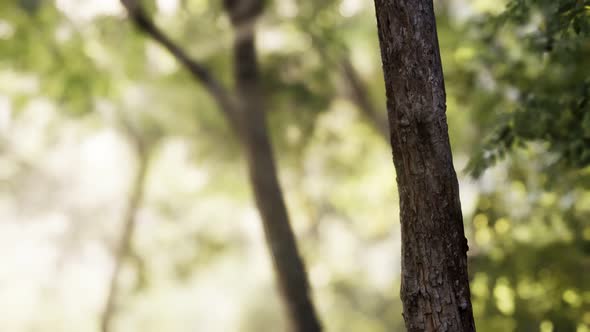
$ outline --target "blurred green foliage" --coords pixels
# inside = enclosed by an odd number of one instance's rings
[[[59,262],[74,269],[78,260],[67,257],[98,241],[107,249],[119,231],[118,213],[125,204],[129,175],[133,170],[133,149],[119,148],[139,142],[150,146],[152,156],[134,246],[137,257],[129,258],[117,323],[120,330],[183,331],[189,326],[208,331],[281,331],[284,326],[237,142],[212,100],[167,53],[135,30],[127,21],[117,1],[22,1],[0,3],[0,219],[20,224],[32,216],[65,215],[69,221],[63,236],[48,242],[61,249]],[[447,95],[449,126],[456,167],[468,169],[460,176],[466,227],[469,239],[474,310],[478,331],[590,331],[590,104],[590,2],[577,0],[477,1],[435,1]],[[339,64],[348,58],[367,87],[370,101],[385,115],[384,92],[372,3],[358,0],[326,1],[270,1],[259,27],[258,46],[267,98],[269,123],[290,214],[308,265],[318,307],[328,331],[403,331],[399,295],[399,228],[394,172],[388,145],[351,99]],[[229,86],[231,82],[231,30],[217,0],[146,1],[158,24]],[[8,292],[0,307],[16,314],[0,318],[0,330],[94,331],[104,278],[95,280],[99,301],[57,292],[34,317],[13,301],[26,297]],[[76,151],[111,134],[115,144],[91,152],[87,163]],[[65,268],[64,284],[54,288],[90,287],[90,282]],[[89,310],[59,310],[68,300]],[[98,277],[109,268],[95,263]],[[7,284],[23,277],[13,272]]]
[[[590,66],[590,9],[588,1],[565,0],[557,1],[532,1],[517,0],[508,2],[506,10],[495,16],[483,17],[478,21],[479,49],[472,57],[491,73],[494,79],[495,89],[504,92],[500,98],[506,99],[506,107],[496,129],[481,152],[476,155],[471,164],[472,173],[477,176],[487,167],[503,157],[505,153],[517,147],[522,147],[531,142],[543,143],[548,152],[555,154],[555,164],[563,164],[567,168],[584,168],[590,164],[590,76],[588,70]],[[561,168],[557,167],[556,172],[560,172]]]

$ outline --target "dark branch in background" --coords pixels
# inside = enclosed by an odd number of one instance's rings
[[[343,57],[341,64],[343,75],[347,80],[350,90],[351,95],[350,97],[354,104],[359,108],[382,137],[388,142],[390,134],[389,133],[388,123],[386,117],[386,112],[380,112],[375,108],[374,104],[370,99],[366,84],[362,80],[360,76],[350,61],[349,57]]]
[[[387,143],[390,140],[389,135],[388,121],[386,117],[387,112],[384,110],[378,110],[372,101],[365,82],[363,81],[358,72],[351,62],[349,53],[345,48],[336,56],[331,55],[326,48],[323,40],[308,27],[317,19],[318,9],[307,21],[300,24],[300,28],[310,36],[312,46],[325,64],[337,68],[345,80],[348,90],[347,96],[368,120],[372,127],[384,138]]]
[[[189,58],[187,54],[160,31],[148,17],[136,0],[121,0],[136,26],[163,46],[187,68],[198,82],[202,83],[213,96],[243,144],[248,163],[249,177],[255,199],[262,221],[267,244],[271,253],[277,281],[287,310],[289,319],[295,332],[320,332],[321,327],[315,311],[309,290],[309,285],[304,264],[299,254],[294,234],[291,228],[286,207],[280,185],[269,135],[266,127],[264,97],[261,85],[254,39],[254,25],[263,8],[263,0],[224,0],[224,5],[234,29],[235,38],[233,51],[236,94],[229,93],[218,81],[213,78],[205,67]]]
[[[219,81],[213,77],[209,71],[205,66],[191,58],[186,52],[177,45],[165,34],[158,28],[148,16],[143,8],[138,4],[138,0],[121,0],[121,2],[127,10],[129,17],[139,29],[170,52],[192,75],[198,81],[209,91],[230,123],[233,124],[235,119],[235,109],[233,97]]]
[[[137,153],[138,167],[136,175],[132,185],[132,189],[125,212],[123,222],[123,232],[116,246],[114,257],[114,268],[111,277],[105,307],[101,317],[101,332],[112,332],[112,321],[116,311],[116,303],[118,292],[118,278],[125,259],[134,255],[131,248],[136,226],[137,212],[143,198],[149,163],[149,151],[140,143],[136,141],[135,145]]]
[[[304,263],[299,253],[280,185],[274,156],[265,118],[265,96],[260,79],[258,57],[255,45],[255,32],[254,25],[263,8],[263,0],[224,0],[224,6],[230,18],[235,34],[233,51],[234,71],[237,92],[244,115],[239,121],[243,126],[243,135],[250,179],[262,221],[267,244],[273,256],[273,264],[276,272],[279,289],[285,301],[288,316],[294,332],[318,332],[322,329],[312,301],[309,283]]]

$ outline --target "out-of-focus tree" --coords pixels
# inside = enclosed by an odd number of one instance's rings
[[[266,123],[265,106],[265,97],[259,77],[259,61],[255,45],[256,22],[264,7],[264,2],[260,0],[237,1],[233,0],[224,1],[224,7],[232,25],[235,36],[232,50],[236,90],[235,94],[228,92],[214,76],[201,64],[191,59],[182,47],[172,41],[151,21],[139,0],[121,0],[136,26],[168,50],[212,96],[242,143],[247,157],[250,181],[261,217],[268,247],[272,257],[279,285],[293,330],[298,331],[321,331],[320,324],[311,297],[307,273],[299,253],[280,186],[275,162]]]
[[[116,313],[117,305],[120,273],[126,259],[130,258],[134,258],[139,264],[138,274],[142,273],[141,268],[143,258],[133,249],[133,242],[137,226],[138,212],[144,198],[148,175],[150,160],[150,152],[152,147],[134,133],[131,128],[127,128],[127,135],[131,136],[130,140],[134,149],[136,158],[136,170],[131,185],[131,190],[127,204],[123,213],[123,226],[118,239],[114,246],[114,265],[108,288],[105,304],[100,320],[101,327],[101,331],[106,332],[111,331],[113,318]]]

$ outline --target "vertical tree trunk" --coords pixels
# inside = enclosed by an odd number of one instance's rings
[[[233,53],[235,80],[239,104],[237,124],[244,146],[248,163],[249,175],[257,206],[260,213],[267,244],[270,250],[278,284],[284,300],[292,329],[297,332],[321,332],[321,326],[313,305],[306,270],[302,259],[299,254],[294,234],[291,228],[287,210],[280,186],[271,144],[266,124],[264,98],[260,80],[254,34],[256,19],[262,10],[263,2],[259,0],[225,0],[225,6],[234,27],[235,37]]]
[[[464,235],[457,177],[453,165],[446,120],[445,90],[432,0],[375,0],[378,30],[386,89],[391,144],[396,171],[400,201],[402,241],[402,277],[401,294],[404,310],[403,316],[408,331],[475,331],[467,272],[467,241]]]

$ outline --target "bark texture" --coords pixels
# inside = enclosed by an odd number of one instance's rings
[[[470,295],[467,268],[467,242],[464,233],[457,177],[453,165],[446,118],[445,90],[432,0],[375,0],[377,22],[386,88],[390,138],[397,178],[400,201],[402,241],[402,275],[401,296],[403,303],[405,324],[408,331],[475,331]]]

